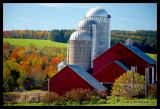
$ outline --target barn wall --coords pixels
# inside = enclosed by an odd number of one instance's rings
[[[94,62],[93,67],[94,65],[93,72],[95,73],[100,69],[107,63],[110,63],[111,61],[118,60],[125,64],[128,68],[131,68],[131,66],[136,66],[137,64],[137,72],[139,72],[141,74],[145,75],[145,69],[143,68],[146,68],[148,64],[146,63],[148,62],[146,62],[138,56],[136,55],[123,45],[120,43],[117,44],[105,52],[94,60]]]
[[[52,91],[56,92],[60,94],[62,94],[66,91],[70,90],[74,88],[80,88],[89,89],[93,89],[92,86],[91,86],[78,75],[71,69],[67,66],[50,79],[49,84],[49,89],[50,93]]]
[[[114,83],[115,79],[116,79],[121,75],[126,72],[126,71],[114,62],[112,62],[110,63],[105,66],[99,71],[93,74],[94,77],[101,82],[110,83]]]

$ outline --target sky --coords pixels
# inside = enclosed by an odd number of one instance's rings
[[[64,29],[77,29],[79,21],[83,19],[86,15],[87,11],[91,8],[97,7],[98,6],[104,8],[111,17],[111,30],[126,30],[130,31],[141,30],[157,30],[157,4],[155,3],[3,3],[3,30],[43,30]]]

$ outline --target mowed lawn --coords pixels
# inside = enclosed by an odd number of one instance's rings
[[[32,44],[33,45],[40,48],[49,47],[67,47],[67,44],[65,43],[53,42],[49,40],[45,40],[33,39],[22,39],[8,38],[3,38],[3,42],[6,41],[10,43],[11,45],[15,45],[30,46]]]

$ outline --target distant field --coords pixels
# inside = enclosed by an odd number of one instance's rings
[[[45,40],[31,39],[21,39],[7,38],[3,38],[3,41],[6,41],[13,45],[17,45],[28,46],[31,44],[36,45],[34,46],[42,48],[46,46],[47,47],[67,47],[67,44],[63,43],[53,42],[49,40]],[[145,53],[155,60],[157,60],[157,54],[155,54]]]
[[[147,53],[146,54],[155,60],[157,60],[157,54],[153,54]]]
[[[8,42],[12,45],[17,45],[28,46],[32,44],[33,45],[37,47],[43,48],[46,47],[67,47],[67,44],[63,43],[53,42],[49,40],[45,40],[33,39],[21,39],[7,38],[3,38],[3,41],[7,41]]]

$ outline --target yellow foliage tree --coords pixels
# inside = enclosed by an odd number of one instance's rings
[[[111,95],[114,97],[125,97],[130,98],[136,96],[145,94],[144,93],[144,87],[145,83],[144,76],[139,74],[140,73],[129,71],[127,72],[122,75],[117,79],[116,79],[114,84],[113,85]]]

